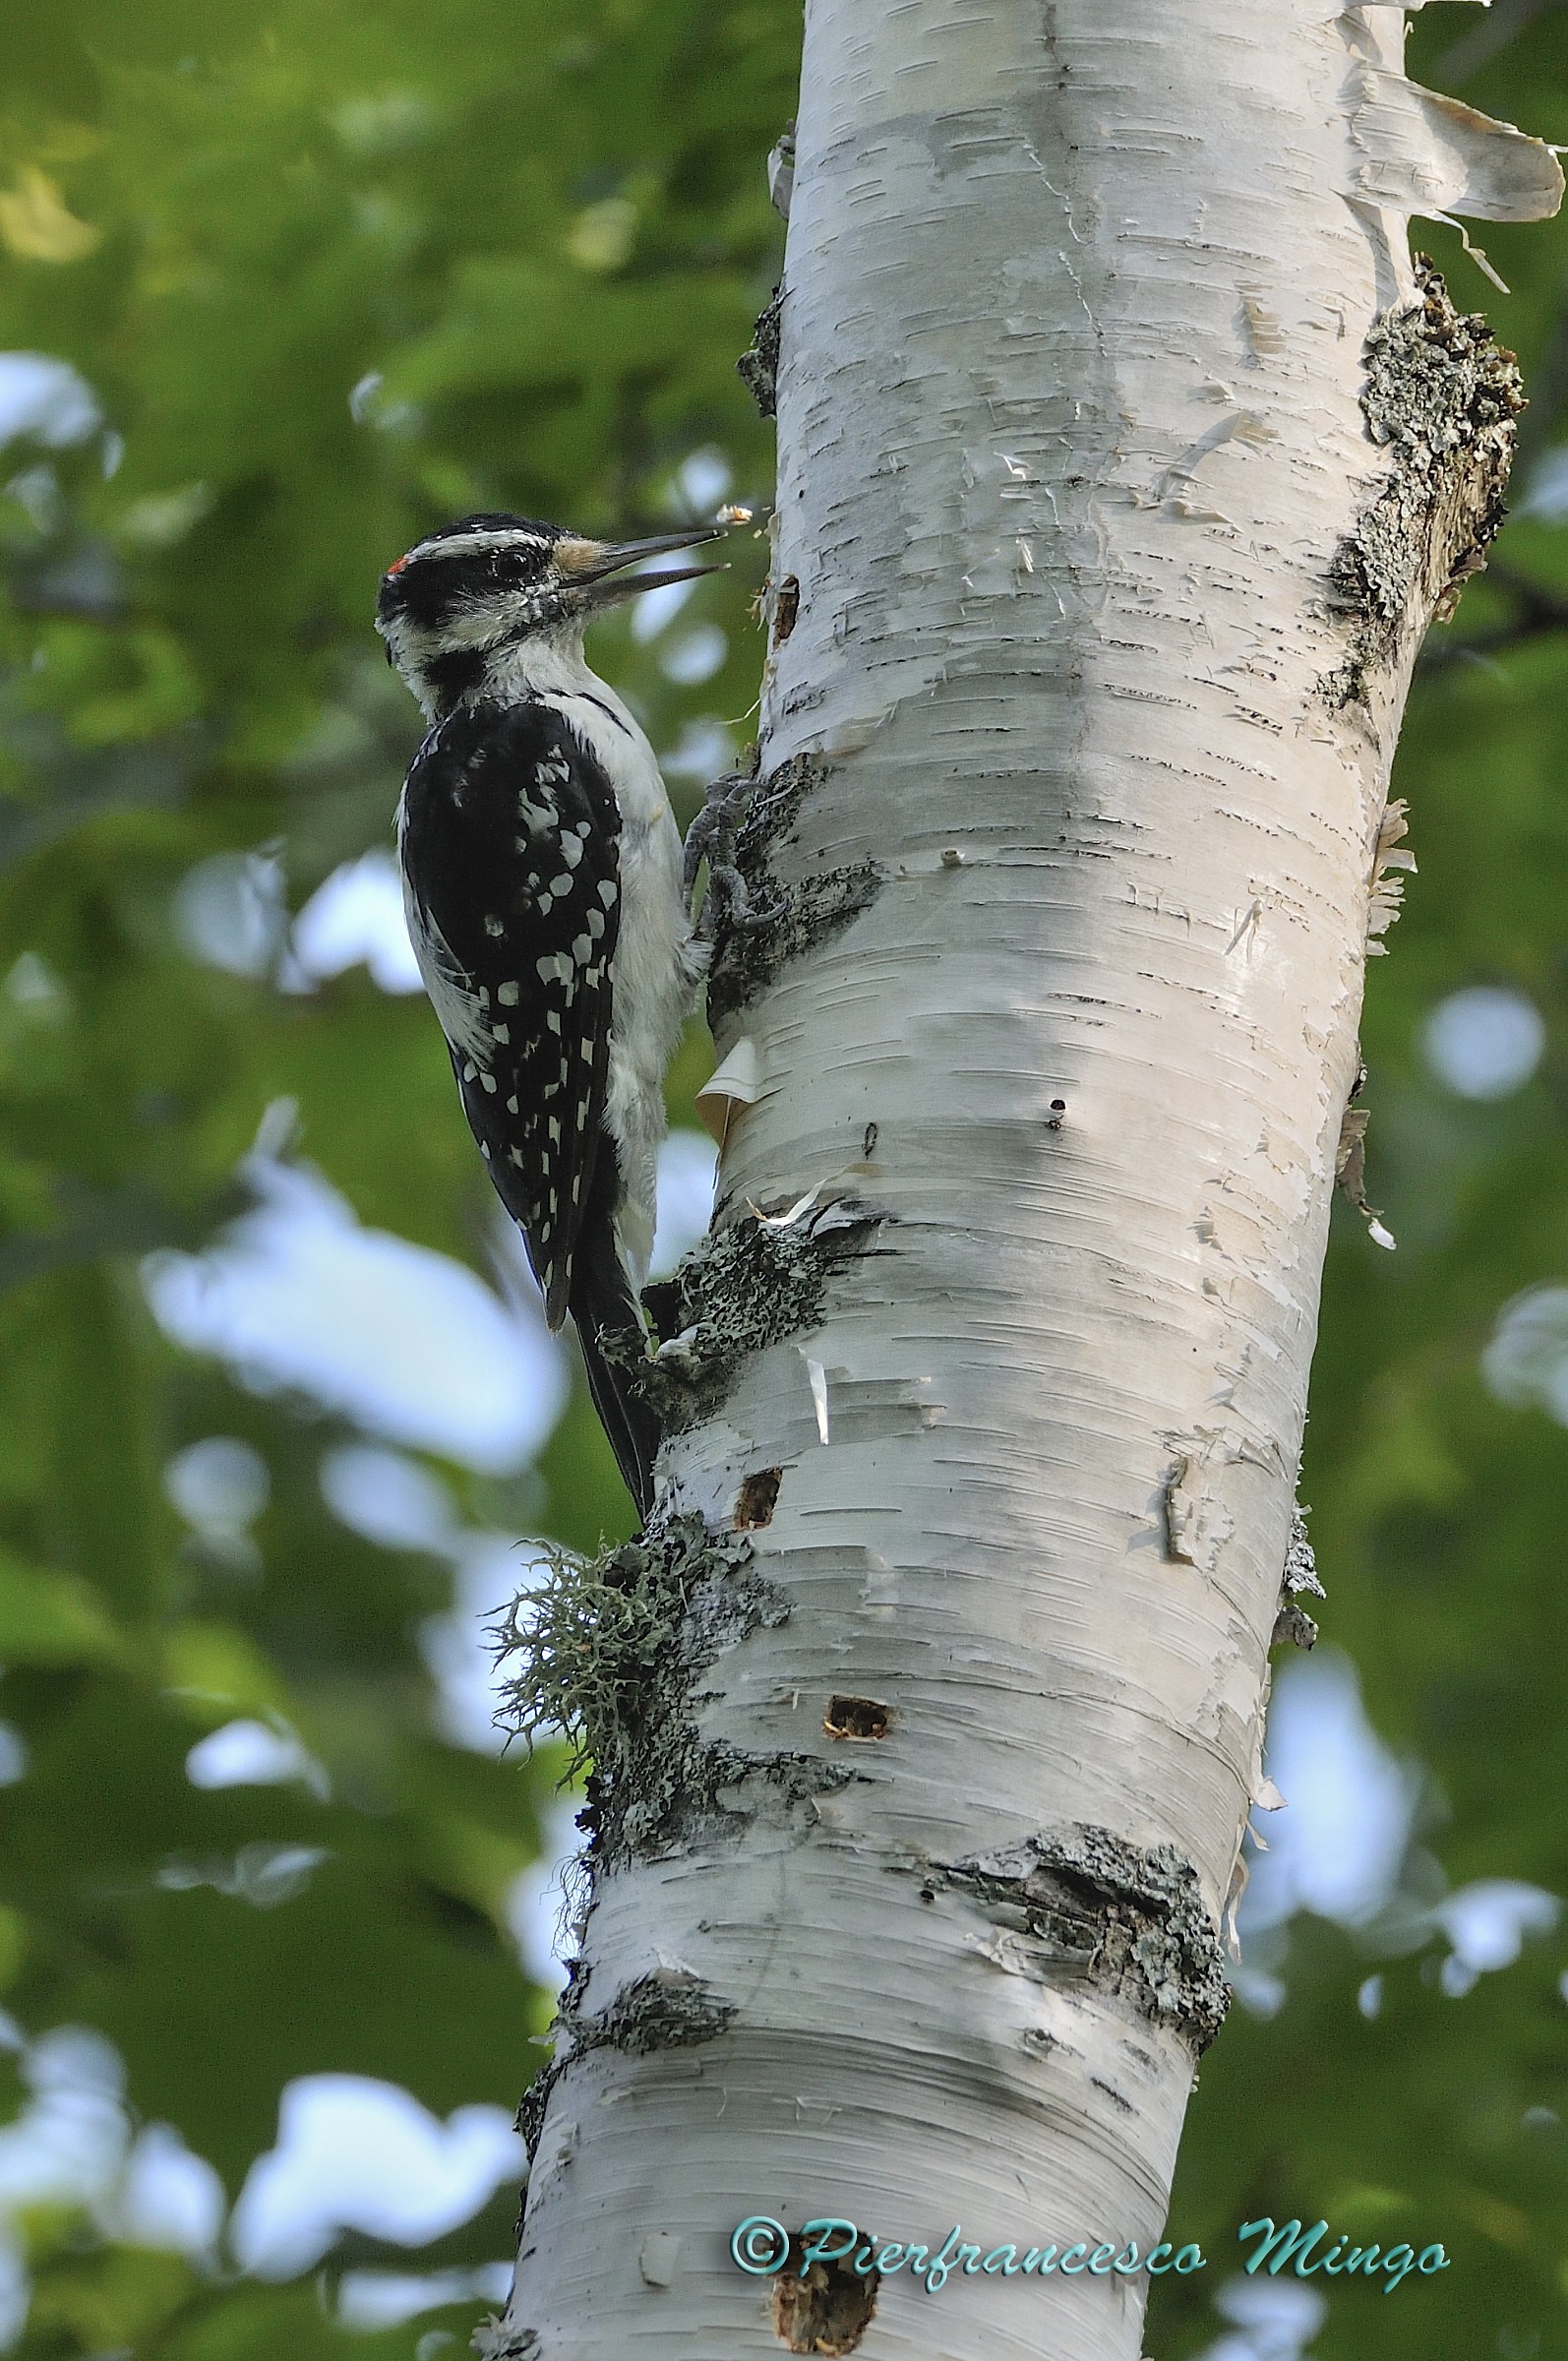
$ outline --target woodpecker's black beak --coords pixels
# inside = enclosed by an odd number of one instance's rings
[[[629,575],[626,570],[653,557],[702,544],[722,536],[727,526],[707,526],[633,541],[609,544],[568,540],[556,545],[556,563],[573,588],[582,591],[581,604],[595,609],[651,589],[726,570],[723,566],[696,565],[660,568]]]

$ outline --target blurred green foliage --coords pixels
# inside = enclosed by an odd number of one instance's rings
[[[782,249],[759,161],[793,109],[799,27],[791,7],[717,0],[285,0],[261,12],[232,0],[73,0],[46,12],[9,0],[0,13],[0,348],[69,361],[100,406],[102,427],[67,444],[24,434],[4,455],[0,554],[14,591],[0,631],[0,1712],[27,1748],[27,1775],[0,1792],[0,1998],[26,2031],[91,2026],[120,2049],[134,2120],[171,2123],[237,2194],[293,2077],[340,2069],[401,2085],[439,2117],[475,2100],[514,2107],[551,2007],[518,1965],[507,1899],[537,1850],[561,1761],[470,1753],[445,1739],[418,1625],[452,1603],[449,1566],[349,1533],[324,1505],[318,1466],[348,1429],[300,1401],[257,1397],[159,1334],[137,1284],[139,1255],[200,1242],[243,1204],[232,1175],[271,1103],[294,1101],[298,1146],[367,1223],[491,1271],[489,1199],[423,998],[382,994],[359,967],[304,993],[194,959],[174,923],[180,882],[204,859],[269,847],[294,911],[342,861],[382,845],[421,720],[369,629],[380,571],[428,526],[468,509],[514,509],[594,529],[657,527],[694,513],[677,471],[694,451],[724,454],[738,491],[768,489],[771,442],[734,372]],[[313,2283],[237,2285],[107,2237],[70,2204],[32,2209],[30,2354],[151,2353],[182,2361],[413,2349],[433,2326],[467,2337],[473,2301],[369,2337],[336,2328]],[[744,742],[759,665],[751,613],[761,551],[742,540],[731,575],[701,585],[679,621],[728,635],[718,672],[684,689],[621,619],[601,627],[600,651],[665,750]],[[537,1471],[510,1481],[440,1469],[470,1523],[590,1545],[627,1530],[629,1508],[584,1396],[575,1395]],[[271,1495],[250,1529],[260,1570],[187,1532],[163,1488],[170,1456],[214,1434],[261,1452]],[[207,1730],[269,1713],[283,1717],[330,1782],[196,1788],[184,1761]],[[511,2257],[513,2190],[415,2256],[353,2238],[337,2259],[442,2269]],[[252,1869],[297,1846],[321,1858],[271,1883]],[[671,1085],[678,1112],[703,1069],[695,1039]]]
[[[259,13],[228,0],[70,0],[48,12],[5,0],[0,155],[0,347],[69,361],[102,413],[76,441],[22,435],[6,454],[0,552],[13,591],[0,631],[0,1707],[28,1767],[0,1795],[0,1998],[26,2031],[93,2027],[123,2054],[133,2120],[171,2123],[237,2194],[293,2077],[339,2069],[401,2084],[438,2116],[482,2099],[511,2108],[549,2004],[517,1966],[507,1898],[540,1845],[555,1766],[465,1751],[444,1737],[418,1627],[452,1600],[445,1562],[351,1534],[323,1502],[320,1462],[350,1430],[303,1401],[252,1393],[165,1340],[145,1305],[137,1258],[207,1240],[244,1204],[234,1170],[276,1101],[295,1104],[299,1146],[365,1222],[490,1271],[488,1200],[428,1009],[352,970],[306,993],[194,958],[175,920],[182,880],[212,856],[264,853],[295,912],[341,863],[382,844],[418,719],[368,630],[379,571],[428,524],[471,508],[514,508],[594,528],[653,526],[694,507],[689,454],[722,454],[738,496],[766,496],[770,444],[732,369],[776,273],[781,238],[760,166],[793,105],[800,24],[793,0],[285,1]],[[1354,1657],[1379,1732],[1428,1768],[1423,1845],[1452,1884],[1502,1875],[1562,1892],[1565,1427],[1487,1394],[1478,1366],[1500,1307],[1523,1289],[1566,1276],[1568,641],[1519,580],[1568,602],[1566,528],[1540,515],[1517,520],[1419,682],[1399,764],[1421,874],[1369,992],[1370,1189],[1402,1242],[1386,1256],[1347,1214],[1331,1247],[1305,1479],[1332,1640]],[[1320,2361],[1545,2356],[1564,2347],[1568,2242],[1561,1933],[1456,1999],[1437,1989],[1438,1943],[1383,1958],[1381,1936],[1304,1919],[1272,1962],[1288,1996],[1270,2021],[1236,2010],[1193,2103],[1172,2221],[1211,2262],[1156,2298],[1150,2351],[1198,2352],[1239,2222],[1263,2211],[1444,2240],[1455,2266],[1437,2281],[1335,2289]],[[472,2301],[375,2334],[342,2330],[313,2281],[240,2282],[115,2236],[78,2203],[38,2204],[23,2221],[35,2287],[26,2354],[203,2361],[413,2352],[472,2325]],[[669,641],[603,625],[597,653],[692,775],[748,736],[759,655],[748,609],[761,553],[738,538],[733,575],[700,585],[679,623],[726,635],[684,686]],[[1429,78],[1548,136],[1568,136],[1568,33],[1559,9],[1426,10],[1416,36]],[[1568,247],[1552,228],[1487,234],[1513,295],[1492,297],[1438,227],[1428,237],[1461,300],[1484,301],[1532,383],[1521,480],[1568,434]],[[590,1545],[627,1529],[626,1501],[580,1389],[534,1469],[509,1480],[439,1468],[471,1524]],[[1523,992],[1547,1020],[1548,1050],[1528,1086],[1485,1106],[1445,1092],[1419,1054],[1421,1024],[1446,993],[1489,981]],[[211,1435],[248,1443],[271,1477],[248,1558],[187,1530],[163,1482],[172,1455]],[[289,1725],[326,1779],[198,1789],[184,1768],[192,1744],[239,1715]],[[507,2195],[404,2267],[477,2265],[510,2252]],[[678,1116],[702,1068],[695,1038],[671,1082]],[[403,2258],[351,2238],[332,2265]],[[1385,1978],[1375,2019],[1356,2004],[1374,1968]]]

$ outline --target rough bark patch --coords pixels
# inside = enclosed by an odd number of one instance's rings
[[[720,2036],[739,2012],[737,2004],[719,2001],[700,1977],[682,1968],[667,1968],[642,1976],[624,1986],[606,2010],[592,2015],[580,2009],[581,1984],[573,1977],[557,2018],[558,2054],[525,2092],[515,2120],[532,2161],[551,2093],[567,2067],[595,2051],[609,2049],[625,2055],[645,2056],[672,2049],[701,2046]]]
[[[876,2274],[859,2275],[845,2262],[814,2260],[801,2275],[805,2248],[795,2239],[787,2267],[775,2279],[772,2307],[774,2331],[790,2353],[841,2356],[852,2352],[859,2344],[875,2311]]]
[[[817,871],[788,885],[775,874],[768,857],[774,847],[797,840],[802,813],[812,791],[825,777],[825,766],[814,757],[799,755],[757,783],[736,840],[735,863],[748,890],[754,916],[743,926],[720,925],[707,983],[707,1008],[710,1025],[716,1029],[759,995],[789,960],[848,924],[875,897],[882,874],[871,859]]]
[[[686,1716],[671,1746],[670,1788],[652,1822],[655,1841],[634,1824],[624,1778],[612,1786],[595,1773],[587,1782],[589,1803],[577,1821],[593,1835],[576,1917],[579,1941],[598,1876],[629,1861],[641,1839],[644,1850],[661,1852],[717,1833],[735,1837],[764,1813],[782,1824],[802,1811],[814,1818],[816,1798],[849,1785],[854,1773],[806,1754],[754,1754],[723,1744],[702,1745]],[[623,1989],[605,2010],[591,2015],[584,2006],[591,1971],[580,1954],[571,1962],[556,2023],[557,2054],[528,2087],[519,2105],[515,2123],[533,2161],[552,2092],[571,2064],[605,2047],[634,2055],[701,2045],[719,2036],[738,2013],[735,2005],[716,1999],[702,1979],[678,1966],[636,1980]],[[642,1768],[633,1754],[632,1777]]]
[[[1447,617],[1466,578],[1480,568],[1506,513],[1502,502],[1516,441],[1515,419],[1526,405],[1516,357],[1497,344],[1483,317],[1457,313],[1441,275],[1425,257],[1416,258],[1420,300],[1413,310],[1385,318],[1366,340],[1367,378],[1360,402],[1371,441],[1393,451],[1392,472],[1351,535],[1342,540],[1330,565],[1330,605],[1357,624],[1347,655],[1321,685],[1331,706],[1370,705],[1370,681],[1390,668],[1409,618],[1421,632],[1434,614]]]
[[[776,379],[780,356],[780,340],[783,288],[778,285],[754,325],[752,344],[736,363],[737,372],[756,401],[759,412],[765,418],[775,416]]]
[[[492,2314],[475,2329],[470,2339],[470,2348],[480,2361],[536,2361],[542,2348],[538,2331],[530,2328],[517,2328]]]
[[[681,1430],[717,1409],[747,1358],[821,1323],[830,1276],[886,1217],[848,1197],[754,1211],[700,1241],[667,1281],[647,1290],[644,1299],[663,1342],[658,1359],[625,1362],[667,1429]]]
[[[1288,1641],[1308,1650],[1315,1646],[1319,1628],[1311,1615],[1295,1603],[1302,1594],[1322,1600],[1326,1595],[1317,1575],[1314,1555],[1304,1520],[1306,1512],[1298,1503],[1293,1505],[1292,1527],[1282,1580],[1281,1600],[1269,1645],[1278,1645]]]
[[[1140,1850],[1104,1829],[1081,1825],[1060,1836],[1039,1835],[1006,1849],[935,1866],[926,1883],[968,1894],[981,1915],[1011,1938],[1007,1963],[1051,1985],[1080,1980],[1122,1999],[1148,2019],[1180,2033],[1200,2055],[1221,2028],[1229,2002],[1220,1938],[1204,1907],[1196,1868],[1171,1845]]]

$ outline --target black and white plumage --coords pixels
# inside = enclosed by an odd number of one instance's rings
[[[376,628],[433,724],[410,768],[398,809],[398,846],[411,942],[452,1056],[464,1111],[497,1190],[522,1233],[552,1329],[573,1314],[596,1406],[640,1514],[650,1509],[658,1424],[625,1368],[646,1346],[638,1297],[653,1240],[656,1151],[664,1129],[663,1079],[702,963],[690,924],[680,837],[651,747],[622,700],[588,669],[581,647],[585,621],[608,601],[708,569],[686,566],[627,576],[634,561],[713,537],[697,531],[607,546],[520,516],[486,514],[430,535],[388,571],[381,587]]]

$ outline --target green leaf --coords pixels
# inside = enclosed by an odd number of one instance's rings
[[[0,1549],[0,1663],[60,1666],[125,1662],[128,1645],[93,1587],[79,1576],[30,1564]]]

